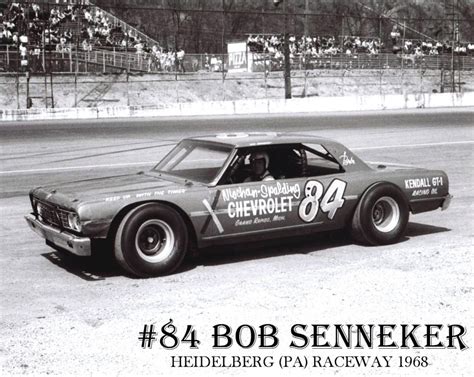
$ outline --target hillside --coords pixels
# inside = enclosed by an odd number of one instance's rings
[[[76,99],[79,107],[112,106],[165,106],[170,103],[183,102],[274,98],[284,98],[284,84],[281,71],[270,74],[265,81],[264,73],[240,73],[228,74],[223,82],[221,73],[200,73],[183,76],[167,75],[154,75],[150,74],[129,76],[128,86],[126,75],[79,75],[76,87],[73,75],[54,76],[53,91],[55,107],[74,107]],[[321,70],[309,71],[305,81],[303,72],[296,72],[292,80],[292,92],[294,97],[367,95],[374,94],[430,93],[441,92],[441,71],[397,70]],[[26,97],[27,87],[25,78],[21,76],[18,87],[14,76],[3,76],[0,80],[0,109],[16,109],[19,102],[19,108],[26,108]],[[44,97],[44,78],[32,76],[30,83],[30,96]],[[462,72],[461,80],[464,91],[474,91],[474,71]],[[44,98],[35,98],[32,107],[44,107]],[[446,75],[444,92],[450,91],[451,78]],[[52,90],[48,84],[48,93]]]

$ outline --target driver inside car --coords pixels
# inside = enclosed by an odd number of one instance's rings
[[[270,162],[268,153],[259,151],[261,152],[254,152],[250,155],[250,159],[251,175],[246,178],[244,182],[267,181],[275,180],[268,170],[269,162]]]

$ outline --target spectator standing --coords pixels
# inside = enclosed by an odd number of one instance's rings
[[[19,47],[20,59],[21,71],[25,71],[27,68],[28,64],[27,53],[27,49],[26,45],[22,44],[21,43]]]
[[[135,50],[136,48],[136,53],[138,60],[138,65],[140,66],[142,61],[143,51],[143,45],[141,41],[142,40],[138,40],[138,41],[134,46]]]
[[[34,71],[38,71],[42,68],[41,59],[41,50],[39,46],[35,46],[35,47],[32,54],[32,68]]]
[[[181,48],[177,51],[176,55],[177,61],[176,60],[177,65],[177,69],[180,73],[181,72],[185,73],[184,60],[185,53],[183,49]]]

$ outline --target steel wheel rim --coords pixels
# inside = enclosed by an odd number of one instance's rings
[[[399,207],[397,203],[392,197],[385,196],[378,199],[372,208],[372,214],[371,212],[372,220],[373,224],[377,230],[381,232],[386,233],[393,231],[397,226],[399,222],[400,218],[400,211]]]
[[[138,253],[141,258],[151,263],[156,263],[164,261],[166,259],[172,254],[175,241],[174,233],[169,224],[161,220],[155,219],[151,219],[143,223],[138,230],[135,237],[135,246]]]

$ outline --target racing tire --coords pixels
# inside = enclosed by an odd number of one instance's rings
[[[352,220],[351,229],[352,237],[359,243],[371,245],[383,245],[395,243],[399,241],[405,232],[409,217],[409,208],[407,200],[405,196],[401,190],[393,184],[385,183],[380,183],[368,189],[363,195],[357,206]]]
[[[139,277],[154,277],[172,273],[179,267],[187,251],[188,241],[188,234],[186,225],[180,214],[169,206],[157,203],[148,203],[135,208],[128,213],[122,220],[115,235],[114,250],[115,257],[119,265],[128,272]]]

